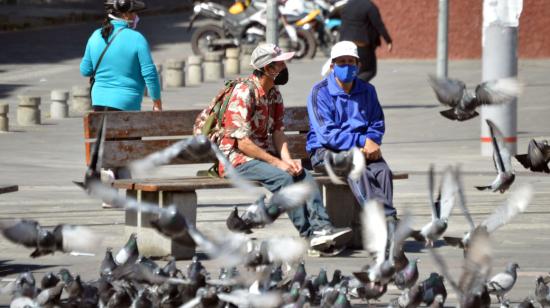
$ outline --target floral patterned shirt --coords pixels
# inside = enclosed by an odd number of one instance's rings
[[[219,146],[221,150],[228,158],[234,167],[240,165],[253,159],[240,151],[237,146],[237,140],[247,137],[259,147],[265,150],[269,150],[271,142],[268,136],[276,131],[284,131],[283,123],[284,107],[281,94],[275,85],[267,94],[260,84],[258,77],[251,75],[249,78],[255,86],[254,92],[256,97],[251,97],[249,88],[246,81],[236,85],[232,93],[222,122],[223,132],[219,142]],[[223,166],[220,164],[219,170],[220,176],[224,175]]]

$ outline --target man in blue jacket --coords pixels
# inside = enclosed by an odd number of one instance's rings
[[[362,176],[355,180],[348,179],[350,188],[358,202],[363,205],[367,199],[375,198],[384,204],[385,213],[388,220],[395,221],[396,211],[393,205],[393,184],[392,173],[382,156],[380,148],[385,130],[384,115],[376,94],[375,88],[369,83],[357,78],[360,63],[356,45],[350,41],[341,41],[333,46],[331,53],[331,70],[326,78],[314,86],[308,100],[308,112],[310,123],[310,130],[307,137],[306,149],[310,156],[313,167],[323,166],[326,151],[338,152],[347,151],[355,147],[360,148],[364,154],[367,164]]]

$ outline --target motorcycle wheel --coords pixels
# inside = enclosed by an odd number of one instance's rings
[[[214,51],[216,50],[212,45],[211,47],[209,41],[216,39],[220,39],[225,37],[224,30],[220,27],[216,25],[205,25],[195,30],[191,38],[191,44],[193,53],[196,55],[204,56],[206,52]]]
[[[297,31],[298,40],[297,45],[294,50],[295,54],[294,58],[300,59],[305,58],[314,58],[316,53],[317,45],[315,37],[311,31],[304,30],[299,28]]]

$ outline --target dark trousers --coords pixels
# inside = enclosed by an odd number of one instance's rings
[[[360,178],[356,180],[347,179],[348,184],[358,203],[362,206],[370,199],[376,199],[384,205],[385,216],[392,216],[396,215],[396,210],[393,205],[393,175],[389,167],[383,158],[376,161],[369,161]],[[310,154],[311,162],[315,170],[323,170],[322,165],[324,165],[324,156],[327,149],[321,148]]]
[[[131,174],[129,169],[125,167],[116,167],[111,169],[113,172],[115,179],[129,179],[131,178]],[[107,112],[118,111],[122,111],[121,109],[113,108],[114,107],[103,106],[93,105],[91,109],[95,112]],[[141,138],[136,138],[134,139],[138,140]]]
[[[323,227],[331,225],[328,215],[323,205],[320,191],[315,181],[309,172],[308,173],[305,169],[303,173],[295,177],[284,171],[265,162],[258,160],[252,160],[236,167],[236,169],[241,176],[249,180],[261,182],[263,187],[274,193],[278,191],[282,188],[297,182],[304,181],[311,184],[315,189],[311,198],[307,200],[305,205],[294,209],[288,212],[288,216],[302,237],[308,237],[313,235],[313,231],[321,230]]]
[[[368,83],[372,78],[374,78],[377,72],[376,47],[371,45],[367,45],[363,47],[358,47],[358,54],[360,59],[361,65],[358,74],[358,78]]]

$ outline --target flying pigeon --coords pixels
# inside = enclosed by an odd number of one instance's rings
[[[434,76],[429,76],[429,82],[435,93],[437,98],[441,104],[451,107],[452,108],[440,112],[442,116],[451,120],[464,121],[471,119],[479,115],[476,108],[482,105],[487,105],[502,104],[510,101],[517,97],[521,91],[521,85],[514,79],[508,78],[485,82],[477,85],[474,92],[467,90],[464,82],[456,79],[438,78]]]
[[[547,139],[539,142],[533,139],[529,143],[528,147],[527,154],[515,155],[515,158],[526,168],[532,170],[530,171],[539,172],[550,173],[550,169],[548,165],[550,161],[550,146]]]
[[[489,126],[490,130],[493,147],[493,160],[497,173],[496,179],[488,186],[475,186],[479,190],[485,190],[489,189],[494,192],[500,191],[498,192],[504,193],[511,186],[515,179],[515,174],[511,162],[511,156],[509,151],[504,144],[504,137],[501,132],[491,120],[487,119],[486,121]]]
[[[326,151],[324,157],[324,166],[328,175],[333,183],[338,184],[345,184],[346,182],[341,178],[345,179],[349,178],[356,181],[359,178],[366,167],[365,154],[358,148],[355,147],[347,151],[342,151],[337,153],[329,150]]]
[[[417,241],[425,242],[427,247],[433,247],[433,243],[439,239],[447,229],[449,217],[456,202],[457,183],[453,174],[455,171],[449,166],[444,172],[439,194],[437,201],[434,201],[434,170],[433,166],[430,166],[428,178],[429,180],[429,197],[431,209],[431,221],[420,229],[412,232],[410,236],[414,237]]]

